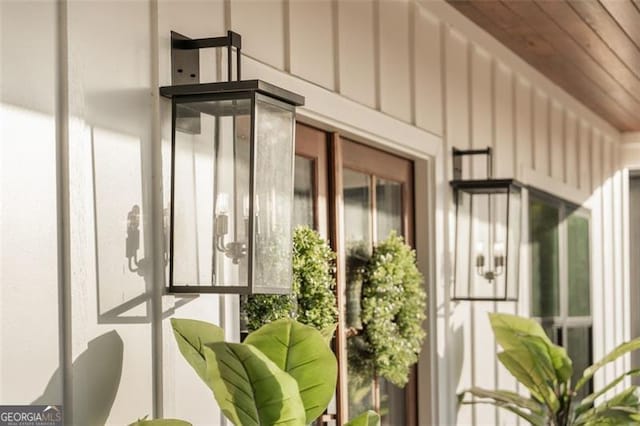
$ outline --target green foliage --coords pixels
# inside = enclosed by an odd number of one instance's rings
[[[191,423],[182,420],[174,419],[159,419],[147,420],[147,416],[143,417],[145,418],[139,419],[135,422],[130,424],[129,426],[192,426]]]
[[[213,390],[215,398],[226,417],[236,425],[248,426],[271,425],[279,424],[286,425],[300,425],[305,423],[305,411],[296,380],[280,368],[263,353],[252,345],[237,343],[218,342],[203,347],[208,366],[206,383]]]
[[[631,351],[640,349],[640,338],[622,344],[599,361],[586,369],[577,384],[572,387],[571,379],[573,371],[572,363],[565,350],[551,342],[537,322],[531,319],[505,314],[489,314],[491,323],[497,342],[504,350],[498,354],[499,361],[510,371],[513,376],[529,390],[532,397],[528,398],[508,391],[492,391],[479,388],[468,389],[459,395],[460,402],[466,404],[489,403],[513,412],[533,425],[545,426],[610,425],[626,425],[640,423],[640,403],[636,395],[637,387],[633,386],[594,407],[595,400],[601,397],[625,378],[640,375],[640,370],[633,370],[626,372],[599,390],[578,401],[577,391],[584,386],[598,369]],[[475,399],[465,400],[465,395],[472,395]]]
[[[376,246],[366,268],[365,278],[363,282],[361,318],[364,330],[363,337],[366,343],[371,362],[377,374],[399,386],[404,386],[407,382],[410,367],[417,362],[425,334],[421,324],[425,320],[426,295],[422,287],[423,277],[416,267],[414,251],[393,231],[389,237]]]
[[[380,426],[380,418],[379,414],[374,411],[370,410],[361,414],[344,425],[345,426]]]
[[[267,323],[283,318],[295,318],[300,322],[314,327],[321,330],[337,322],[337,307],[334,293],[335,281],[333,276],[335,255],[327,244],[317,232],[307,227],[297,227],[294,232],[293,241],[293,290],[292,295],[250,295],[244,307],[248,322],[248,329],[255,330]]]
[[[283,319],[264,326],[247,337],[244,343],[254,346],[276,363],[279,368],[288,373],[297,381],[300,391],[300,396],[306,409],[306,422],[309,423],[321,415],[333,396],[337,380],[337,363],[335,363],[335,356],[328,345],[324,336],[313,328],[291,320]]]
[[[295,298],[295,287],[292,295],[262,294],[251,295],[247,297],[246,302],[242,303],[242,308],[247,317],[247,326],[250,331],[259,329],[261,326],[279,319],[296,317]]]
[[[337,305],[334,292],[335,286],[334,274],[335,270],[335,255],[329,246],[316,231],[305,227],[298,227],[294,233],[293,278],[296,291],[298,310],[298,321],[321,330],[332,325],[337,322]]]
[[[324,411],[334,393],[337,376],[337,362],[322,333],[312,327],[301,324],[291,319],[282,319],[268,324],[248,336],[244,343],[230,343],[222,341],[222,330],[214,325],[191,320],[172,319],[175,337],[182,353],[208,387],[212,389],[216,400],[226,417],[237,425],[302,425],[310,423]]]
[[[206,380],[206,360],[203,353],[203,346],[207,344],[218,342],[224,340],[224,334],[222,329],[206,322],[188,319],[171,319],[172,328],[180,351],[197,373],[202,380]]]

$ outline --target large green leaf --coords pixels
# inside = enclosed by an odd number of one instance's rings
[[[380,426],[380,418],[379,414],[374,411],[370,410],[359,415],[345,424],[344,426]]]
[[[514,349],[522,349],[523,342],[536,338],[541,340],[547,348],[555,371],[555,374],[559,382],[563,383],[568,381],[571,377],[573,372],[572,362],[565,349],[552,343],[538,322],[531,319],[508,314],[498,313],[490,313],[489,316],[496,340],[505,350]]]
[[[310,423],[322,414],[332,398],[335,391],[337,378],[337,362],[335,356],[327,344],[325,338],[318,330],[290,319],[281,319],[265,325],[247,337],[245,343],[255,346],[280,368],[291,375],[297,382],[306,413],[306,422]]]
[[[498,359],[509,371],[515,378],[528,388],[532,395],[537,399],[544,402],[551,412],[556,412],[560,407],[560,402],[555,392],[556,379],[555,372],[552,363],[545,345],[538,340],[532,338],[522,344],[522,348],[506,350],[498,354]]]
[[[224,414],[237,426],[281,425],[299,426],[305,424],[305,411],[295,379],[283,371],[264,354],[252,345],[222,342],[207,344],[203,350],[207,363],[206,382],[213,390],[215,398]]]
[[[461,403],[469,403],[463,400],[465,394],[467,393],[476,397],[477,398],[490,399],[503,404],[510,404],[527,410],[539,416],[544,416],[544,407],[538,402],[530,398],[525,397],[517,393],[504,390],[497,390],[493,391],[477,387],[472,387],[459,395],[459,399]]]
[[[576,385],[575,389],[578,390],[582,388],[593,376],[600,368],[609,363],[614,361],[629,352],[640,349],[640,337],[623,343],[607,354],[599,361],[595,363],[584,371],[583,375]]]
[[[192,426],[192,424],[188,422],[182,420],[176,419],[159,419],[147,420],[146,417],[143,419],[141,419],[129,425],[130,426]]]
[[[469,405],[484,404],[489,404],[510,411],[528,422],[534,426],[547,426],[547,419],[544,414],[535,414],[524,409],[516,405],[497,399],[482,399],[480,400],[460,401],[461,404]],[[505,391],[495,391],[498,392],[507,392]],[[461,395],[459,395],[460,400]]]
[[[574,425],[592,425],[617,424],[623,425],[640,423],[640,408],[638,399],[636,395],[637,386],[630,386],[625,390],[606,401],[586,411],[576,419]]]
[[[206,362],[203,350],[204,345],[224,340],[224,333],[221,328],[212,324],[202,321],[187,319],[172,318],[171,322],[175,337],[180,351],[184,357],[194,369],[202,380],[206,380]]]
[[[512,412],[535,426],[544,426],[546,423],[545,411],[543,406],[538,402],[532,399],[524,397],[514,392],[502,390],[493,391],[475,387],[467,390],[459,395],[459,401],[463,404],[491,404],[505,409]],[[468,393],[480,399],[469,401],[464,401],[464,395]]]
[[[585,411],[591,408],[596,399],[603,395],[611,389],[617,385],[627,377],[631,377],[640,376],[640,369],[635,369],[627,372],[619,376],[604,387],[582,399],[576,407],[575,411],[576,415],[579,415]]]

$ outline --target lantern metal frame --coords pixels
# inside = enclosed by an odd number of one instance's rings
[[[259,294],[289,294],[292,287],[280,287],[260,286],[256,293],[253,279],[255,255],[254,251],[255,241],[254,229],[255,215],[253,197],[249,198],[249,214],[247,238],[247,271],[248,277],[246,286],[206,285],[174,285],[174,270],[175,164],[176,132],[200,133],[199,113],[194,116],[190,126],[180,127],[177,123],[177,106],[182,103],[188,103],[201,101],[250,100],[250,144],[249,151],[250,165],[249,182],[250,194],[254,194],[256,189],[255,181],[257,161],[255,157],[256,143],[256,100],[264,101],[291,111],[295,115],[295,107],[304,105],[305,97],[258,79],[248,80],[241,80],[241,35],[229,30],[227,36],[197,39],[193,39],[171,31],[172,85],[160,87],[160,95],[171,100],[172,114],[170,212],[169,251],[169,293]],[[199,83],[199,50],[203,48],[221,48],[227,48],[227,81],[207,83]],[[236,54],[236,80],[232,81],[232,52],[235,47]],[[295,135],[292,131],[292,143],[295,143]],[[217,250],[217,241],[214,241],[214,250]],[[294,156],[292,155],[292,177]]]
[[[454,198],[456,205],[455,217],[456,221],[455,225],[454,278],[453,294],[450,300],[457,301],[517,301],[519,296],[519,284],[516,277],[515,293],[512,297],[509,293],[509,273],[519,275],[520,252],[522,237],[522,229],[520,229],[519,247],[515,248],[511,247],[512,250],[518,250],[518,263],[515,271],[510,271],[508,259],[510,252],[509,242],[510,229],[511,225],[509,212],[512,201],[512,195],[517,191],[520,195],[526,186],[514,178],[496,179],[492,178],[493,162],[493,152],[492,148],[481,149],[461,150],[454,147],[452,151],[453,159],[453,179],[450,184],[454,192]],[[458,253],[459,219],[460,209],[458,198],[459,190],[472,194],[506,194],[507,198],[506,207],[506,235],[504,257],[501,261],[504,266],[504,297],[497,296],[489,297],[472,296],[470,279],[467,285],[466,296],[459,296],[458,287],[461,283],[457,272]],[[468,156],[475,156],[484,154],[487,158],[487,179],[463,179],[463,157]],[[523,207],[521,202],[520,211],[520,221],[517,225],[522,227],[522,211]],[[482,276],[490,282],[498,276],[494,275],[492,279]],[[469,241],[469,246],[473,247],[473,241]]]

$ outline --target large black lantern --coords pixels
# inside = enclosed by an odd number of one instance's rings
[[[160,87],[161,95],[172,100],[171,221],[169,247],[169,291],[184,293],[287,293],[291,291],[292,220],[295,107],[305,104],[303,97],[260,80],[240,80],[241,36],[230,31],[226,37],[191,39],[172,32],[172,86]],[[227,47],[227,82],[199,83],[199,48]],[[237,80],[232,80],[232,53],[235,47]]]
[[[519,267],[522,224],[522,184],[513,179],[491,179],[492,159],[491,148],[479,150],[458,150],[453,148],[454,178],[451,182],[456,204],[455,273],[452,300],[465,300],[514,301],[518,298]],[[466,180],[462,178],[462,158],[467,155],[487,155],[487,179]]]

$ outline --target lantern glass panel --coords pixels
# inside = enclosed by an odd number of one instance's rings
[[[295,115],[293,107],[268,97],[256,94],[256,124],[254,218],[255,255],[253,276],[254,280],[254,292],[290,292],[292,277],[292,267],[291,263],[292,249],[293,174],[293,146],[295,123]]]
[[[232,286],[247,287],[249,282],[248,251],[248,208],[250,193],[251,111],[251,98],[233,99],[198,101],[177,101],[175,105],[175,149],[173,215],[173,235],[172,268],[174,286]]]
[[[521,225],[521,200],[519,187],[505,185],[504,187],[483,189],[478,187],[466,189],[461,188],[457,190],[456,259],[455,272],[454,298],[459,299],[514,300],[517,296],[517,287]]]

